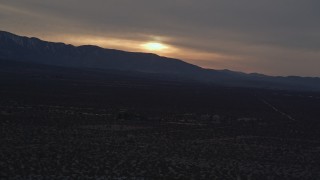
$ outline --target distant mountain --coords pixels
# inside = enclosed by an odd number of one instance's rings
[[[194,80],[201,82],[212,83],[228,86],[265,88],[278,89],[311,90],[320,91],[320,78],[294,77],[276,77],[259,74],[249,74],[227,70],[219,70],[205,69],[185,62],[177,59],[162,57],[155,54],[145,53],[128,52],[111,49],[106,49],[96,46],[87,45],[78,47],[62,43],[58,43],[43,41],[37,38],[22,37],[8,32],[0,31],[0,59],[42,64],[67,67],[80,68],[86,68],[106,70],[113,70],[137,72],[144,73],[144,75],[153,74],[163,75],[163,77],[171,77]]]
[[[189,74],[191,78],[198,73],[201,72],[202,68],[176,59],[161,57],[155,54],[127,52],[118,50],[100,48],[96,46],[88,45],[78,47],[61,43],[46,42],[36,38],[21,37],[7,32],[0,31],[0,58],[5,59],[12,59],[21,61],[41,63],[44,64],[75,67],[97,68],[104,69],[111,69],[126,70],[142,72],[166,74],[173,74],[185,76]]]

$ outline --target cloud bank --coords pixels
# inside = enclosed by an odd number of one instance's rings
[[[320,1],[314,0],[243,0],[239,1],[229,0],[164,0],[160,1],[148,0],[59,0],[52,1],[46,0],[16,0],[4,1],[0,0],[0,29],[27,36],[35,36],[52,41],[61,41],[77,45],[84,44],[94,44],[109,48],[114,48],[132,51],[143,51],[140,44],[152,41],[161,42],[171,47],[171,51],[163,52],[159,55],[177,57],[206,68],[227,69],[249,72],[258,72],[273,75],[287,75],[320,76]]]

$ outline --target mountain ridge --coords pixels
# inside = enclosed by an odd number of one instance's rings
[[[257,73],[246,73],[227,70],[222,70],[206,69],[183,61],[178,59],[165,57],[150,53],[134,52],[130,52],[119,50],[102,48],[98,46],[88,45],[76,46],[58,42],[51,42],[32,37],[19,36],[9,32],[4,31],[0,31],[0,59],[10,59],[18,61],[68,67],[85,68],[93,68],[107,70],[113,70],[130,71],[147,73],[162,74],[170,76],[178,76],[202,82],[231,86],[273,88],[279,89],[320,90],[320,78],[316,77],[282,76],[269,76]]]
[[[11,33],[5,32],[0,37],[0,41],[5,43],[0,43],[0,58],[5,59],[16,59],[14,60],[45,64],[72,67],[98,68],[108,70],[112,69],[115,70],[125,70],[150,73],[169,74],[176,76],[185,76],[191,79],[201,80],[205,76],[203,72],[201,72],[202,68],[187,63],[177,59],[162,57],[154,54],[129,52],[119,50],[102,48],[97,46],[89,45],[75,46],[62,43],[53,43],[41,40],[37,38],[29,38],[15,35]]]

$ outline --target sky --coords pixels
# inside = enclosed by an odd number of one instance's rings
[[[251,73],[256,72],[271,75],[279,75],[320,76],[320,0],[160,0],[47,0],[0,0],[0,30],[7,31],[20,35],[38,37],[44,40],[59,42],[76,45],[90,44],[108,48],[139,52],[149,52],[169,57],[178,58],[205,68],[220,69],[226,69]]]

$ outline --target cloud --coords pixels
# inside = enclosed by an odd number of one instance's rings
[[[164,0],[160,1],[148,0],[57,0],[53,1],[45,0],[11,0],[6,2],[0,2],[0,22],[3,29],[24,35],[37,36],[50,40],[62,40],[69,43],[96,43],[105,47],[116,48],[122,48],[126,50],[139,51],[138,45],[144,42],[158,40],[173,47],[176,51],[164,55],[181,58],[205,67],[214,68],[227,68],[235,70],[251,72],[262,72],[274,75],[299,75],[320,76],[320,57],[319,53],[320,47],[320,10],[320,2],[316,0],[282,0],[276,1],[258,0],[243,0],[239,1],[229,0]]]

